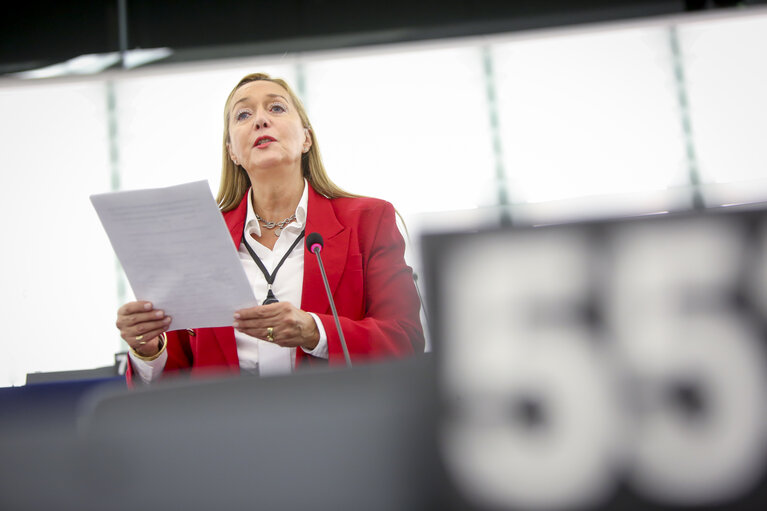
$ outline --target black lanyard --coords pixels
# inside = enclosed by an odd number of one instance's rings
[[[267,305],[272,303],[276,303],[279,301],[273,293],[272,288],[276,275],[278,271],[289,255],[295,248],[305,235],[305,230],[304,228],[277,265],[271,275],[269,273],[260,259],[249,245],[246,239],[245,226],[243,229],[242,241],[252,258],[263,274],[267,283],[267,296],[262,305]]]

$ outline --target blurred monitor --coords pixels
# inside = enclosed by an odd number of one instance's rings
[[[767,212],[762,205],[533,227],[525,226],[425,235],[422,246],[433,342],[442,407],[439,430],[440,448],[449,480],[471,509],[644,509],[669,508],[744,509],[765,499],[765,416],[767,313]]]

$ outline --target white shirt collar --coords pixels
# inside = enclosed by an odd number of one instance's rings
[[[308,183],[304,178],[304,186],[302,195],[298,205],[294,213],[297,218],[285,228],[296,228],[299,230],[303,229],[306,221],[308,200]],[[249,234],[254,234],[259,237],[261,236],[261,228],[260,224],[256,218],[253,207],[252,194],[252,187],[248,193],[246,224],[245,230]]]

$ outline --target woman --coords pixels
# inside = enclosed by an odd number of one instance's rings
[[[404,260],[404,242],[396,226],[394,209],[388,202],[351,195],[334,185],[326,175],[314,134],[302,104],[284,81],[261,73],[245,76],[230,93],[225,106],[225,118],[222,181],[217,199],[254,293],[265,304],[235,312],[232,327],[171,331],[172,319],[142,300],[125,304],[118,310],[117,327],[130,348],[129,382],[136,372],[145,383],[171,371],[190,368],[194,371],[217,369],[275,374],[289,372],[298,365],[320,362],[343,363],[343,354],[316,258],[303,249],[304,234],[319,232],[325,240],[322,256],[352,361],[407,355],[423,351],[424,339],[419,317],[419,302],[410,271]]]

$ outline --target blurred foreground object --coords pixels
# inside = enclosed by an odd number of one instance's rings
[[[307,371],[288,376],[261,378],[254,376],[224,379],[181,379],[165,381],[133,391],[108,389],[95,392],[82,402],[77,433],[42,427],[32,430],[21,420],[0,424],[0,509],[27,510],[52,509],[103,510],[170,509],[201,510],[221,509],[418,510],[429,508],[436,485],[429,481],[437,472],[433,420],[436,416],[431,358],[425,355],[394,363],[360,366],[342,371]]]
[[[641,508],[747,506],[764,495],[767,304],[767,211],[750,207],[617,220],[430,235],[424,238],[424,258],[443,410],[439,428],[440,445],[449,479],[473,509],[553,509],[618,508],[627,504]]]

